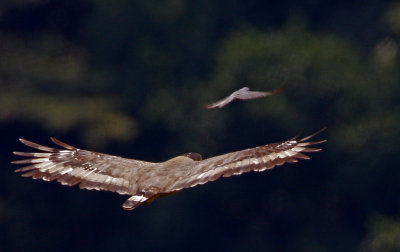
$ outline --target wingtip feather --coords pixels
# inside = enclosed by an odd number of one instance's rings
[[[272,91],[271,90],[271,95],[276,95],[281,93],[285,90],[285,86],[282,86],[278,88]]]
[[[323,127],[323,128],[314,133],[299,140],[299,142],[302,142],[312,138],[313,137],[317,135],[323,131],[327,129],[327,127]]]
[[[75,150],[78,149],[74,147],[59,140],[53,137],[50,137],[51,141],[57,145],[67,149],[70,150]]]

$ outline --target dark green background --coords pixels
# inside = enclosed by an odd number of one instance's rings
[[[0,243],[0,251],[357,251],[400,251],[400,185],[399,152],[400,129],[399,77],[400,2],[371,0],[361,1],[309,1],[305,0],[263,1],[167,0],[163,1],[93,0],[3,0],[0,4]],[[307,135],[325,126],[329,128],[315,139],[327,139],[322,152],[312,154],[311,160],[276,168],[263,173],[250,173],[186,190],[130,212],[122,210],[121,205],[126,198],[112,193],[87,191],[24,178],[13,172],[13,150],[27,151],[18,141],[18,136],[48,145],[50,135],[81,148],[150,161],[161,161],[189,151],[201,153],[206,157],[291,138],[302,130]],[[285,93],[264,99],[234,103],[221,110],[204,110],[203,104],[219,99],[244,86],[257,90],[271,90],[284,85]]]

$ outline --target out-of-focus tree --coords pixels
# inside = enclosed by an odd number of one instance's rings
[[[137,131],[135,120],[127,114],[120,111],[121,105],[117,97],[110,95],[104,95],[102,91],[103,82],[98,75],[92,75],[88,65],[88,55],[85,49],[71,42],[61,33],[38,29],[31,33],[20,35],[19,31],[4,31],[0,32],[1,43],[0,48],[1,57],[0,62],[0,121],[22,121],[34,123],[41,125],[51,133],[60,132],[65,133],[69,131],[79,131],[88,144],[93,143],[100,145],[111,139],[125,140],[130,139],[136,135]],[[43,1],[30,1],[21,5],[10,2],[7,6],[12,10],[3,11],[2,16],[3,20],[12,19],[10,12],[14,10],[10,7],[28,6],[32,8],[39,8]],[[18,13],[16,8],[16,18],[23,18],[24,12]],[[49,27],[39,27],[44,30]]]
[[[362,245],[359,251],[362,252],[389,251],[388,252],[400,251],[400,221],[398,218],[378,216],[375,216],[369,220],[368,227],[368,233],[365,240]]]

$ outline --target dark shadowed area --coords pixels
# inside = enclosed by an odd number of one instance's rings
[[[91,0],[2,0],[0,4],[0,132],[2,141],[0,155],[0,251],[297,251],[400,251],[400,129],[400,62],[399,58],[400,26],[400,1],[361,1],[261,1],[167,0],[163,1]],[[313,133],[325,126],[329,127],[315,139],[327,139],[322,152],[310,153],[311,159],[260,173],[253,172],[192,188],[131,211],[124,211],[120,206],[127,197],[107,192],[88,191],[20,177],[14,170],[12,151],[30,151],[17,141],[19,136],[49,146],[51,136],[77,147],[141,160],[162,161],[186,152],[197,152],[207,157],[289,139],[304,130],[304,135]],[[204,105],[222,98],[243,87],[263,91],[273,90],[282,86],[286,89],[278,95],[254,100],[234,102],[221,109],[205,110]]]

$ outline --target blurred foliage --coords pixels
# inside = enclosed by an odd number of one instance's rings
[[[400,219],[388,217],[376,216],[369,221],[368,228],[369,229],[368,238],[364,243],[360,251],[400,251]]]
[[[0,63],[1,78],[0,93],[0,120],[6,121],[15,120],[23,120],[41,124],[54,132],[56,130],[66,132],[77,128],[81,128],[82,135],[89,143],[95,140],[100,143],[110,139],[124,140],[136,135],[135,121],[127,115],[118,111],[118,103],[116,97],[100,95],[95,85],[85,85],[85,82],[93,81],[89,76],[84,51],[69,43],[58,35],[50,34],[23,37],[23,38],[4,33],[0,35],[2,42],[0,49],[1,58]]]
[[[299,1],[274,2],[256,1],[169,0],[165,1],[87,0],[67,1],[21,0],[0,2],[0,122],[3,144],[0,159],[5,166],[0,175],[0,251],[69,251],[96,250],[100,251],[141,250],[177,250],[177,243],[182,250],[213,250],[324,251],[396,251],[400,211],[399,186],[400,177],[398,140],[400,136],[399,33],[399,1],[353,1],[344,3]],[[205,157],[290,138],[303,129],[309,134],[325,126],[329,127],[319,138],[328,138],[321,153],[313,155],[311,161],[275,169],[261,174],[250,174],[223,180],[160,200],[131,212],[123,212],[120,208],[121,199],[112,194],[86,192],[62,187],[54,183],[40,183],[15,176],[8,164],[12,150],[22,148],[16,140],[20,136],[45,143],[44,139],[52,135],[72,145],[140,159],[159,161],[190,151],[202,153]],[[221,110],[204,110],[204,104],[217,100],[244,86],[265,91],[284,86],[286,91],[276,96],[246,102],[238,101]]]
[[[389,6],[385,16],[386,21],[389,26],[390,30],[391,28],[393,32],[398,33],[400,32],[400,15],[399,17],[400,9],[400,3],[396,1]]]

